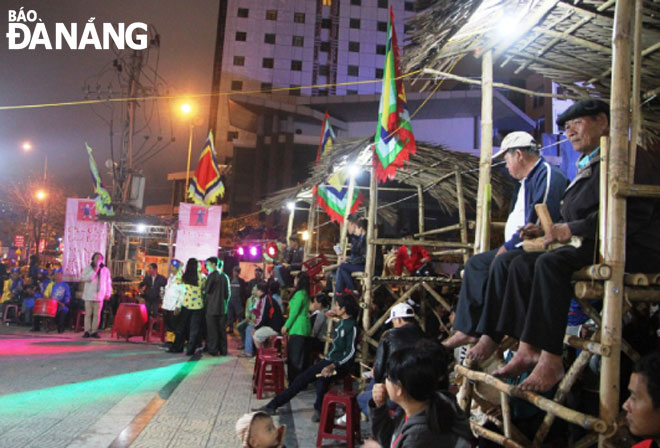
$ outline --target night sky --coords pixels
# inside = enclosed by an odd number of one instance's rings
[[[0,5],[0,106],[76,101],[86,98],[83,88],[88,81],[94,86],[99,78],[103,89],[111,82],[118,86],[112,67],[115,54],[110,50],[71,50],[67,47],[61,50],[8,50],[8,10],[35,10],[46,25],[54,45],[54,23],[78,23],[79,37],[88,18],[94,17],[100,32],[103,22],[123,23],[143,22],[154,25],[160,35],[159,74],[167,83],[171,94],[206,93],[210,91],[216,32],[218,0],[183,1],[179,0],[53,0],[31,1],[1,0]],[[120,132],[120,107],[79,105],[52,108],[0,111],[0,185],[43,173],[44,152],[48,153],[48,176],[63,186],[69,193],[87,197],[93,194],[84,142],[88,142],[94,151],[104,183],[111,184],[111,178],[104,164],[110,157],[110,126],[103,122],[114,116],[116,133]],[[175,102],[158,101],[156,109],[153,103],[143,103],[143,109],[138,114],[138,128],[148,116],[150,128],[145,129],[136,140],[136,149],[150,136],[142,150],[146,150],[160,136],[165,141],[176,138],[163,152],[137,167],[144,169],[147,176],[145,203],[169,203],[171,192],[166,181],[167,171],[185,171],[188,137],[187,123],[177,114]],[[193,147],[193,160],[201,148],[207,127],[208,99],[196,100],[203,122],[196,130]],[[36,149],[25,154],[19,146],[28,139]],[[150,66],[155,67],[156,50],[150,52]],[[164,94],[166,88],[162,82],[158,89]],[[115,140],[115,151],[120,141],[118,136]]]

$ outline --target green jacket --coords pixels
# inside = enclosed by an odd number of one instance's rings
[[[351,316],[337,323],[334,330],[333,341],[330,350],[324,359],[326,359],[334,363],[336,367],[343,366],[352,360],[355,355],[355,349],[357,338],[357,329],[355,321]]]
[[[289,335],[298,335],[308,337],[311,333],[311,323],[308,312],[310,304],[310,299],[308,293],[303,290],[298,290],[293,296],[289,303],[289,316],[284,325],[289,331]]]

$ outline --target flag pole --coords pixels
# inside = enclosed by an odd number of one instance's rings
[[[191,155],[192,148],[193,132],[194,125],[191,121],[190,125],[189,138],[188,152],[187,157],[187,163],[185,183],[184,198],[184,202],[187,202],[190,173],[190,169]]]

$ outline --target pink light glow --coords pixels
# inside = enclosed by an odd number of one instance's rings
[[[256,257],[258,253],[258,250],[256,246],[252,246],[251,248],[250,246],[250,254],[252,257]]]
[[[243,247],[238,247],[237,252],[237,253],[239,256],[243,256],[245,255],[245,251]]]

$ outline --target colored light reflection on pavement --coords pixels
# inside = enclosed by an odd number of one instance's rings
[[[72,340],[69,338],[43,338],[21,339],[5,339],[3,338],[0,343],[0,356],[24,356],[47,355],[45,356],[68,354],[90,351],[109,350],[113,348],[110,344],[102,344],[84,341]]]

